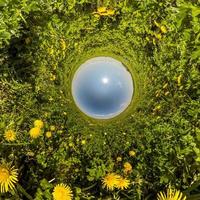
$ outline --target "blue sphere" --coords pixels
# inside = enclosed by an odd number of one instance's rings
[[[110,57],[96,57],[88,60],[79,67],[75,73],[72,82],[72,95],[77,106],[81,111],[90,117],[97,119],[107,119],[115,117],[121,113],[127,108],[130,103],[132,99],[134,89],[132,77],[128,70],[124,67],[122,63]]]

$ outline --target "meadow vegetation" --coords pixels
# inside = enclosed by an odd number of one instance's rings
[[[157,195],[160,191],[164,191],[168,188],[174,188],[181,191],[190,200],[200,200],[200,131],[199,127],[200,95],[199,67],[200,63],[200,0],[194,0],[96,0],[58,0],[54,1],[44,0],[0,0],[0,178],[0,200],[24,200],[28,199],[41,200],[64,200],[63,194],[67,200],[73,199],[98,200],[120,199],[145,200],[168,200]],[[111,120],[93,120],[81,113],[75,105],[71,93],[71,80],[76,69],[86,60],[96,56],[112,56],[125,64],[134,77],[135,91],[134,98],[127,112],[118,117]]]

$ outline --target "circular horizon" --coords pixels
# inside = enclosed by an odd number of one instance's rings
[[[123,112],[128,106],[131,102],[134,90],[133,81],[132,77],[125,66],[119,61],[113,58],[109,57],[96,57],[88,60],[79,67],[75,73],[72,82],[72,95],[76,105],[83,113],[92,118],[99,119],[109,119],[117,116]]]

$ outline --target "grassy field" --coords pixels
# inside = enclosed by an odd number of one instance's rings
[[[200,92],[199,70],[200,60],[200,0],[147,0],[143,1],[135,0],[58,0],[54,1],[46,0],[0,0],[0,7],[0,184],[0,200],[24,200],[28,199],[41,200],[93,200],[129,200],[180,200],[184,198],[172,197],[162,198],[158,196],[160,191],[164,192],[169,188],[180,190],[190,200],[200,200],[200,137],[199,120],[200,104],[199,100]],[[81,113],[74,103],[71,93],[71,82],[75,71],[83,62],[95,56],[110,56],[119,60],[128,68],[134,79],[135,91],[132,103],[127,110],[118,117],[110,120],[94,120]]]

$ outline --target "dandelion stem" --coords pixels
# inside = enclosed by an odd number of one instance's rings
[[[25,190],[19,183],[17,183],[17,187],[20,192],[25,196],[27,196],[25,197],[29,200],[33,200],[33,199]]]
[[[95,187],[97,183],[94,183],[94,184],[86,188],[83,188],[82,191],[86,191],[94,187],[94,185]]]
[[[3,145],[10,146],[16,146],[29,145],[31,143],[3,143]]]

